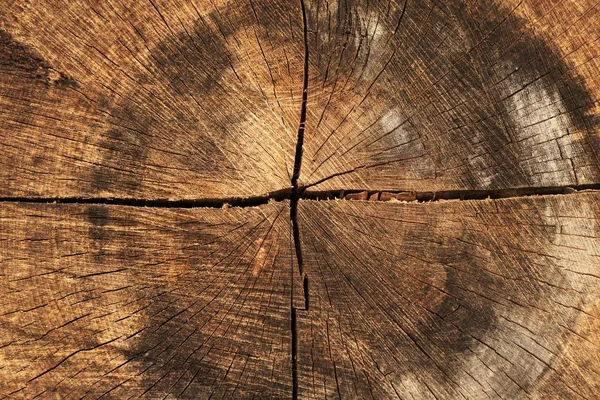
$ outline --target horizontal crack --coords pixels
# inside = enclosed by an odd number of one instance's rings
[[[534,187],[514,188],[490,190],[456,190],[434,191],[390,190],[343,190],[313,191],[307,190],[301,191],[300,198],[310,200],[354,200],[389,201],[397,200],[411,202],[433,202],[441,200],[479,200],[524,197],[539,195],[562,195],[574,193],[585,190],[600,190],[600,183],[596,184],[588,184],[569,186],[543,187]]]
[[[177,200],[161,199],[110,198],[61,197],[0,197],[0,202],[46,203],[69,204],[89,204],[112,205],[135,207],[174,208],[221,208],[229,206],[234,207],[253,207],[275,202],[288,200],[291,196],[292,188],[287,188],[268,193],[263,195],[248,197],[211,198],[201,199],[181,199]]]
[[[433,202],[441,200],[479,200],[523,197],[539,195],[564,195],[587,190],[600,190],[600,183],[569,186],[545,187],[533,187],[487,190],[457,190],[435,191],[385,190],[347,190],[311,191],[302,186],[297,189],[297,200],[366,200],[383,202],[397,200],[411,202]],[[262,195],[244,198],[233,197],[229,198],[184,199],[178,200],[154,199],[114,198],[53,197],[0,197],[0,202],[44,203],[49,204],[81,204],[114,205],[133,207],[166,208],[209,208],[240,207],[254,207],[274,202],[287,201],[294,198],[292,188],[287,188]]]

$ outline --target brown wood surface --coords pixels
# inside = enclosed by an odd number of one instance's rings
[[[600,196],[593,192],[559,196],[546,196],[483,201],[455,201],[421,204],[339,201],[322,202],[300,201],[299,211],[304,267],[309,284],[308,309],[296,282],[298,368],[299,398],[463,398],[592,398],[599,388],[598,316],[600,281]],[[0,386],[0,393],[25,399],[35,395],[121,398],[129,396],[199,398],[211,396],[288,398],[292,395],[290,303],[293,267],[291,234],[285,204],[223,210],[137,209],[116,206],[4,203],[1,212],[2,315],[0,321],[0,373],[7,378]]]
[[[253,196],[288,187],[293,164],[302,81],[302,24],[298,3],[231,2],[135,1],[94,2],[81,0],[64,2],[3,2],[0,11],[0,128],[3,156],[0,162],[0,176],[5,183],[0,189],[0,196],[172,198],[217,198]]]
[[[0,398],[152,398],[528,399],[595,399],[600,394],[600,62],[600,6],[592,0],[235,0],[19,0],[0,3]]]
[[[134,209],[116,206],[31,204],[4,203],[0,210],[0,278],[0,398],[128,398],[142,395],[147,398],[162,398],[166,395],[183,398],[257,397],[288,398],[291,393],[290,283],[291,241],[287,207],[281,204],[252,208],[223,210],[201,209]]]
[[[49,197],[220,198],[254,196],[290,187],[303,83],[303,35],[308,43],[308,97],[302,185],[316,185],[318,189],[435,190],[487,189],[595,184],[600,180],[598,153],[598,36],[600,10],[590,1],[563,2],[483,1],[334,1],[306,0],[304,28],[300,2],[276,1],[211,2],[145,1],[88,2],[72,1],[67,9],[59,2],[5,2],[0,9],[0,116],[3,154],[1,173],[4,180],[0,195]]]
[[[598,182],[600,178],[598,99],[598,33],[600,29],[600,10],[593,1],[403,1],[312,1],[308,2],[310,76],[307,132],[302,182],[308,186],[324,180],[317,189],[400,189],[426,191],[462,189],[495,189],[513,187],[563,186]]]
[[[562,196],[548,196],[482,201],[452,201],[427,204],[414,204],[345,201],[329,202],[301,201],[299,211],[304,265],[310,284],[309,309],[298,313],[298,342],[299,398],[327,398],[480,399],[489,398],[592,399],[600,392],[600,194],[594,192]]]

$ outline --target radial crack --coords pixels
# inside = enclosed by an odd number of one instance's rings
[[[317,190],[307,190],[308,186],[300,189],[301,194],[300,198],[310,200],[359,200],[382,201],[398,200],[410,202],[418,202],[423,203],[444,200],[469,200],[473,201],[491,199],[515,198],[542,195],[567,195],[585,190],[600,190],[600,184],[585,184],[581,185],[546,187],[527,187],[489,190],[453,190],[431,191],[416,191],[408,189],[404,190],[389,190],[373,189],[369,190],[359,189],[335,189],[319,191]]]
[[[299,228],[297,216],[298,210],[298,202],[300,198],[300,190],[298,182],[300,175],[302,160],[303,146],[306,123],[307,111],[309,68],[308,35],[306,8],[304,0],[300,0],[302,14],[303,30],[304,54],[302,100],[299,121],[293,173],[291,178],[290,211],[290,216],[292,227],[294,244],[298,267],[300,275],[303,276],[303,262]],[[292,359],[292,379],[293,383],[292,398],[297,400],[298,396],[298,381],[297,352],[298,342],[296,326],[297,316],[297,311],[293,301],[294,293],[294,273],[292,264],[292,274],[291,308]],[[302,283],[303,288],[305,309],[308,309],[308,278],[304,275]]]
[[[264,194],[250,197],[205,198],[172,200],[168,199],[147,199],[125,198],[97,198],[75,197],[0,197],[0,202],[46,203],[69,204],[87,204],[110,205],[137,207],[164,208],[223,208],[228,206],[237,207],[253,207],[267,204],[274,201],[284,201],[289,199],[291,195],[291,188],[286,188]]]

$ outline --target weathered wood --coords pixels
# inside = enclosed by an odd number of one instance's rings
[[[133,397],[162,398],[166,395],[183,398],[233,397],[238,398],[290,398],[292,393],[290,311],[291,243],[287,205],[283,204],[241,209],[165,210],[93,205],[63,205],[3,203],[0,211],[0,398],[97,398],[101,396],[118,399]]]
[[[455,201],[426,204],[379,203],[344,201],[314,202],[301,200],[299,214],[304,264],[310,285],[309,310],[297,312],[299,398],[396,398],[411,399],[506,398],[542,398],[565,399],[597,398],[600,387],[600,192],[560,196],[550,196],[482,201]]]
[[[302,182],[322,190],[355,189],[433,191],[463,189],[497,189],[515,187],[564,186],[600,182],[598,97],[599,93],[598,36],[600,29],[600,9],[591,1],[505,1],[475,0],[442,2],[393,0],[380,2],[307,0],[310,65],[309,99]]]
[[[588,0],[567,3],[499,1],[349,2],[306,1],[307,27],[303,33],[301,4],[287,1],[247,2],[71,2],[67,11],[62,4],[7,2],[0,7],[1,51],[0,131],[4,155],[0,169],[4,182],[0,196],[180,198],[219,198],[253,196],[290,187],[303,77],[303,35],[307,34],[309,87],[303,185],[319,184],[316,189],[447,190],[576,185],[599,182],[597,35],[600,11]]]
[[[600,193],[580,190],[600,187],[600,40],[600,8],[591,0],[424,0],[263,0],[75,0],[67,2],[22,0],[0,2],[0,336],[0,398],[399,398],[406,399],[503,398],[596,398],[600,392]],[[223,209],[198,208],[219,204]]]
[[[212,198],[253,196],[290,187],[302,86],[303,61],[302,22],[299,4],[287,2],[213,2],[135,1],[95,2],[81,1],[59,2],[3,2],[0,9],[0,140],[3,156],[0,162],[0,196],[61,197],[119,197],[155,199]]]
[[[292,390],[291,335],[297,335],[299,397],[400,398],[520,397],[590,398],[598,391],[599,357],[598,295],[600,288],[600,194],[592,193],[482,201],[457,201],[432,203],[300,202],[299,216],[305,272],[308,278],[308,311],[298,310],[294,334],[290,326],[291,271],[297,271],[292,258],[288,211],[286,204],[251,208],[167,210],[111,206],[5,203],[0,209],[1,274],[0,359],[0,394],[27,399],[40,393],[44,396],[129,397],[144,394],[151,399],[169,394],[187,399],[213,396],[290,398]],[[295,306],[300,309],[306,303],[302,292],[295,291]]]

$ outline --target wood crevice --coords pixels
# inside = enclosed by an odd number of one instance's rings
[[[291,188],[286,188],[258,196],[246,197],[214,198],[178,199],[152,199],[99,197],[95,198],[73,197],[0,197],[0,202],[45,203],[70,204],[82,204],[113,205],[135,207],[164,208],[205,208],[254,207],[267,204],[271,202],[276,202],[289,200],[291,196]]]
[[[299,186],[298,182],[300,175],[302,160],[304,137],[307,115],[308,91],[309,69],[308,30],[306,7],[304,0],[300,0],[302,19],[304,53],[303,68],[302,98],[297,135],[297,141],[295,151],[293,173],[291,179],[290,208],[290,217],[292,228],[293,239],[296,257],[300,276],[303,276],[303,261],[299,227],[298,224],[298,203],[303,189]],[[291,268],[292,282],[291,280],[292,288],[290,300],[291,314],[291,325],[292,347],[291,351],[292,365],[292,397],[294,400],[298,398],[298,367],[297,363],[298,347],[296,316],[297,312],[294,302],[294,265],[292,264]],[[308,309],[308,278],[304,274],[303,281],[303,289],[305,309]]]
[[[109,198],[51,197],[0,197],[0,203],[29,203],[111,205],[131,207],[162,208],[180,208],[184,209],[199,208],[225,208],[234,207],[238,208],[255,207],[275,202],[290,201],[290,208],[296,208],[299,200],[337,201],[344,200],[349,201],[364,200],[380,202],[397,201],[427,203],[445,200],[468,201],[536,196],[541,195],[567,195],[583,191],[594,190],[600,190],[600,183],[579,185],[548,187],[530,187],[490,190],[458,190],[436,191],[384,190],[343,189],[322,191],[312,190],[306,190],[306,186],[298,186],[295,195],[293,188],[287,188],[255,197],[182,199],[177,200],[165,199]],[[290,218],[295,221],[295,215]]]
[[[468,201],[536,196],[539,195],[567,195],[587,190],[600,190],[600,184],[581,184],[583,185],[536,187],[528,187],[488,190],[457,190],[435,191],[386,190],[350,190],[342,189],[338,190],[316,191],[304,190],[300,197],[305,200],[363,200],[384,202],[389,201],[399,201],[425,203],[445,200]]]

